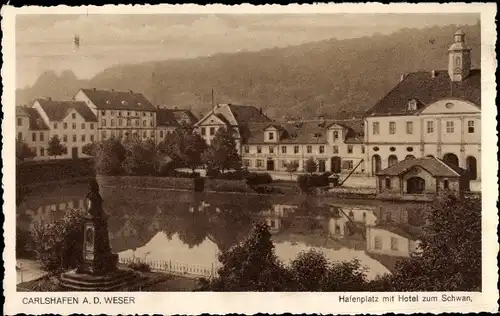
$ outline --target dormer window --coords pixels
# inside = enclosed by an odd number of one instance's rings
[[[123,105],[127,105],[127,102],[125,101],[121,101],[122,106]]]
[[[408,110],[413,111],[417,110],[417,101],[414,99],[410,100],[409,99],[408,106]]]
[[[274,140],[274,132],[269,132],[268,135],[268,139],[270,140]]]

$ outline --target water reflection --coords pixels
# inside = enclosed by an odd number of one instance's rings
[[[264,221],[269,225],[276,247],[276,254],[285,262],[294,259],[300,251],[312,248],[322,252],[332,261],[342,261],[356,258],[369,269],[368,277],[390,272],[399,258],[409,256],[416,248],[418,235],[422,224],[415,205],[337,201],[331,198],[324,198],[245,195],[239,194],[202,194],[189,192],[117,189],[106,188],[103,193],[105,211],[110,215],[109,223],[110,241],[114,252],[118,252],[122,258],[135,257],[151,260],[173,261],[202,266],[217,264],[217,253],[237,243],[246,237],[255,221]],[[62,215],[67,207],[83,207],[83,189],[76,183],[72,190],[61,192],[55,189],[30,196],[18,209],[18,224],[26,230],[33,219],[51,221]]]

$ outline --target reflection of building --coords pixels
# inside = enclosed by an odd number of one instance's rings
[[[441,158],[450,164],[462,167],[470,172],[472,180],[480,177],[481,145],[481,73],[479,69],[471,69],[471,60],[470,49],[465,42],[465,34],[459,30],[453,36],[454,41],[448,51],[448,70],[431,71],[410,73],[402,76],[400,82],[384,97],[366,112],[365,123],[366,160],[371,163],[370,174],[372,175],[406,158],[419,158],[429,156]]]
[[[283,228],[283,218],[287,217],[299,207],[295,205],[274,204],[272,209],[268,210],[264,210],[257,214],[258,217],[264,217],[265,222],[269,227],[271,233],[276,233],[280,232]]]
[[[381,195],[386,195],[392,197],[400,197],[406,195],[435,195],[442,191],[450,191],[458,193],[463,190],[468,189],[468,180],[467,175],[457,168],[448,165],[439,159],[432,157],[426,158],[406,159],[381,171],[377,172],[377,192]]]
[[[415,252],[417,250],[418,242],[415,235],[408,232],[397,226],[389,225],[381,226],[374,227],[370,226],[366,227],[366,238],[367,252],[376,254],[380,254],[398,257],[409,257],[411,253]]]
[[[361,162],[356,172],[364,172],[364,165],[362,161],[364,153],[362,120],[329,121],[318,120],[316,121],[304,121],[277,123],[259,123],[249,124],[249,130],[245,132],[242,155],[243,162],[249,169],[262,170],[274,170],[285,171],[287,164],[293,161],[298,162],[298,171],[304,171],[304,163],[308,158],[313,158],[317,164],[317,171],[321,172],[330,171],[337,173],[342,171],[350,172]]]

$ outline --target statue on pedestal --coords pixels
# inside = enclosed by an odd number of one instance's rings
[[[88,209],[88,215],[84,223],[84,234],[83,257],[83,261],[78,270],[79,273],[84,273],[96,275],[101,275],[116,271],[118,260],[118,256],[112,253],[109,242],[109,236],[107,224],[107,217],[103,209],[103,200],[99,192],[99,187],[97,181],[92,178],[89,182],[89,191],[86,198]]]

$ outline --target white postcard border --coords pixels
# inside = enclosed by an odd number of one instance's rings
[[[3,254],[5,273],[4,282],[5,314],[23,313],[30,314],[50,313],[121,314],[159,314],[242,313],[246,314],[263,313],[334,313],[350,314],[365,313],[380,314],[390,312],[409,313],[422,312],[438,313],[445,312],[494,312],[498,310],[497,302],[499,295],[497,288],[498,270],[496,257],[498,253],[497,233],[498,217],[496,203],[498,196],[497,163],[496,107],[495,103],[496,91],[495,73],[496,65],[495,45],[496,39],[496,27],[495,22],[496,4],[473,4],[453,3],[445,4],[372,4],[328,4],[279,6],[275,5],[258,6],[246,5],[227,6],[219,5],[200,6],[196,5],[134,5],[75,7],[64,6],[50,7],[31,7],[15,8],[7,5],[2,8],[2,51],[3,55],[2,80],[4,88],[2,98],[4,118],[2,124],[3,145],[2,149],[4,201],[4,236],[5,248]],[[403,293],[202,293],[156,292],[98,293],[72,292],[56,293],[16,292],[15,249],[15,178],[14,174],[15,128],[15,14],[110,14],[211,13],[254,13],[257,14],[288,13],[292,14],[317,13],[461,13],[481,12],[482,122],[482,165],[487,166],[482,173],[483,214],[482,219],[483,293],[466,293],[472,297],[472,303],[440,303],[436,304],[414,303],[380,303],[383,296],[398,295]],[[84,305],[24,304],[23,299],[31,297],[67,297],[86,298],[113,296],[129,296],[135,298],[135,304],[125,305]],[[379,303],[339,303],[339,296],[372,296],[381,298]],[[465,293],[417,293],[421,297],[431,295],[461,295]]]

